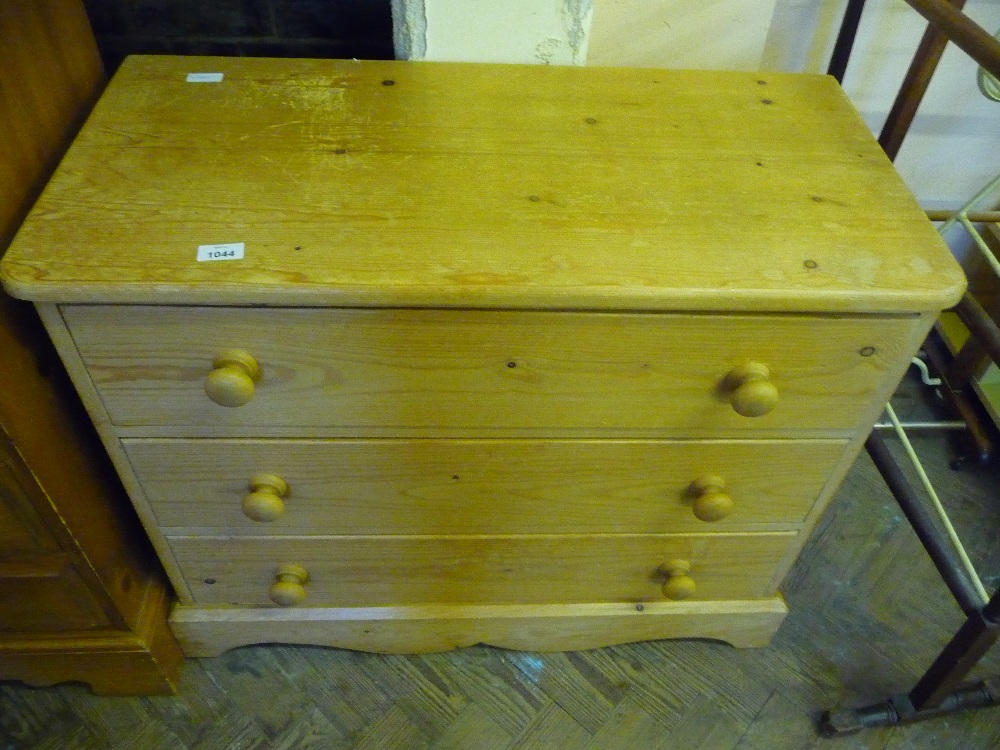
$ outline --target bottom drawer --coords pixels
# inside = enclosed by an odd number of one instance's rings
[[[302,600],[295,602],[310,607],[363,607],[425,604],[623,602],[663,601],[669,566],[676,560],[688,563],[695,588],[691,599],[747,599],[774,595],[771,578],[794,533],[764,533],[756,534],[483,536],[391,536],[260,538],[173,537],[169,541],[197,605],[275,606],[270,596],[279,566],[296,565],[307,571]]]

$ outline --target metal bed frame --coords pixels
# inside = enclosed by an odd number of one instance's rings
[[[947,586],[966,616],[965,622],[911,690],[866,707],[824,713],[819,729],[826,737],[850,734],[865,728],[909,723],[968,709],[1000,705],[1000,677],[963,684],[970,671],[1000,637],[1000,590],[988,596],[897,418],[889,405],[886,410],[931,500],[931,507],[911,486],[876,428],[869,436],[865,447]],[[930,22],[878,140],[891,159],[895,158],[948,41],[953,42],[991,74],[1000,78],[1000,42],[962,13],[966,0],[905,0]],[[985,356],[1000,363],[1000,329],[972,296],[967,294],[953,310],[971,333],[968,341],[949,363],[939,345],[929,339],[924,350],[941,375],[941,390],[968,427],[979,461],[989,460],[995,451],[989,429],[983,426],[966,392],[977,363]],[[977,203],[1000,184],[999,177],[958,212],[927,212],[931,220],[947,220],[940,230],[944,232],[957,223],[964,226],[999,276],[1000,266],[972,222],[1000,222],[1000,211],[978,210]],[[842,82],[866,0],[849,0],[828,72]]]

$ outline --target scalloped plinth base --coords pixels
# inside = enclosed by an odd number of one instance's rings
[[[253,609],[177,606],[169,620],[186,656],[215,656],[231,648],[258,643],[311,644],[380,653],[434,653],[480,644],[518,650],[539,651],[582,650],[623,643],[674,638],[701,638],[721,640],[742,648],[767,645],[789,610],[780,596],[761,600],[627,604],[613,603],[545,605],[437,605],[404,607]]]

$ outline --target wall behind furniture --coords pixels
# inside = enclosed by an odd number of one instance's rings
[[[897,168],[925,208],[957,208],[991,178],[1000,173],[1000,104],[982,97],[976,83],[977,66],[963,51],[949,44],[895,163]],[[868,0],[844,83],[845,90],[873,132],[879,133],[927,23],[902,0]],[[764,68],[825,72],[846,0],[778,0],[762,64]],[[992,0],[968,0],[963,12],[992,34],[1000,27],[1000,4]]]
[[[776,0],[704,0],[694,3],[684,0],[595,0],[594,15],[587,64],[607,66],[640,66],[705,69],[757,70],[760,66],[775,12]]]
[[[949,44],[896,161],[897,169],[920,197],[926,208],[958,207],[986,182],[1000,173],[1000,103],[988,100],[979,92],[976,82],[977,65],[964,52]],[[905,73],[917,42],[925,27],[921,18],[902,2],[881,0],[865,13],[857,45],[862,53],[846,73],[844,87],[872,130],[880,129],[899,82]],[[964,12],[992,33],[1000,29],[1000,4],[992,0],[969,0]],[[1000,200],[999,193],[992,200]]]
[[[393,55],[391,14],[388,0],[84,0],[107,69],[112,72],[126,55],[138,53],[164,54],[391,59]]]

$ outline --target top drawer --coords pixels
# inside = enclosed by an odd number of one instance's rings
[[[638,431],[698,437],[787,431],[844,434],[853,429],[905,346],[916,318],[692,315],[439,310],[66,306],[61,311],[113,422],[120,426],[174,426],[205,435],[262,428],[331,429],[360,434],[402,430],[426,434],[478,431],[574,431],[612,434]],[[260,365],[257,383],[235,375],[236,390],[252,396],[243,406],[218,406],[206,394],[206,380],[220,351],[242,349]],[[733,370],[751,362],[765,365],[778,398],[774,409],[760,417],[741,416],[733,409]]]

